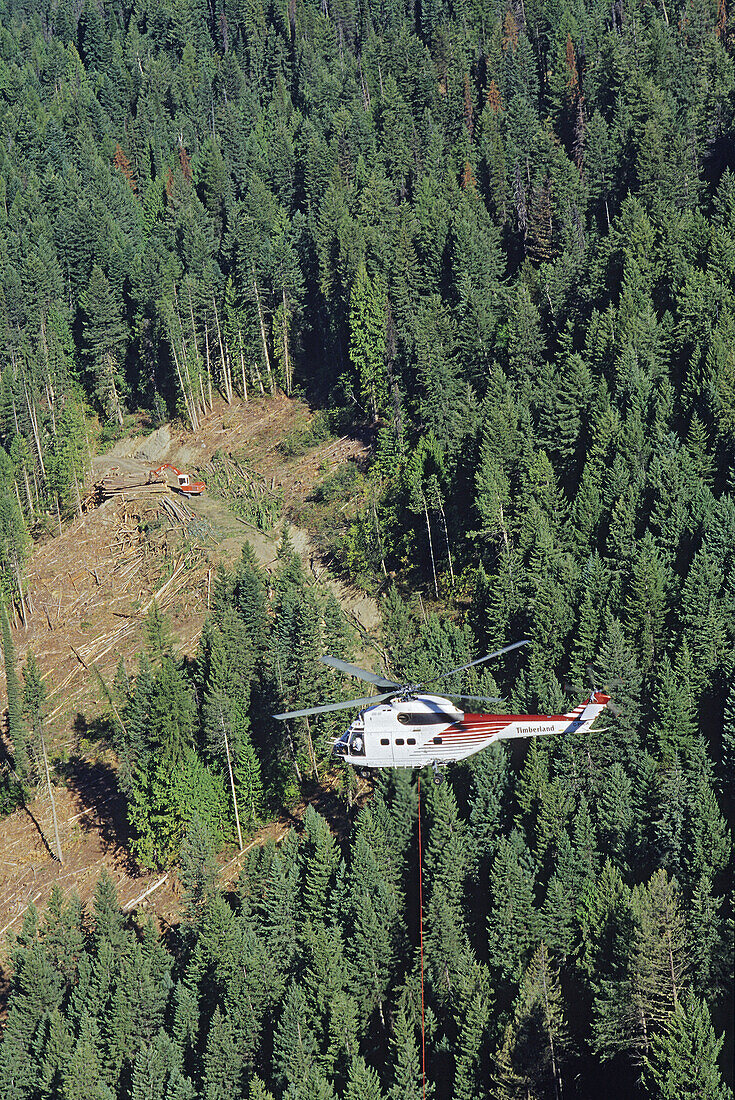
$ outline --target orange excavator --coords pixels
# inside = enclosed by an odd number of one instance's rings
[[[181,493],[188,498],[193,495],[199,495],[206,490],[205,482],[191,479],[190,475],[179,470],[174,466],[168,463],[165,463],[150,472],[148,481],[157,480],[155,481],[164,480],[163,471],[170,470],[176,475],[178,483],[178,488]]]

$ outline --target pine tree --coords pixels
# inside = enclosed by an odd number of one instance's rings
[[[706,874],[702,874],[693,891],[687,914],[687,931],[688,953],[691,960],[691,975],[694,992],[701,996],[711,996],[720,986],[727,971],[725,933],[719,911],[724,899],[716,895],[712,879]]]
[[[511,1022],[506,1027],[502,1045],[496,1056],[495,1082],[499,1097],[507,1098],[528,1095],[559,1098],[562,1094],[562,1067],[571,1050],[558,972],[551,963],[546,945],[541,941],[523,975]]]
[[[231,1016],[221,1014],[220,1007],[215,1006],[208,1034],[206,1052],[204,1058],[204,1085],[203,1094],[204,1100],[225,1100],[233,1095],[233,1091],[239,1092],[239,1084],[242,1071],[242,1058],[236,1043],[234,1021]]]
[[[649,843],[655,855],[657,863],[681,881],[684,873],[683,851],[687,795],[687,779],[678,756],[674,756],[665,766],[659,768],[655,776],[653,792],[654,798],[649,814],[653,828]]]
[[[84,482],[88,461],[88,448],[86,427],[83,409],[77,402],[67,399],[56,418],[56,433],[51,450],[46,459],[47,481],[51,490],[67,511],[82,515],[82,501],[80,489]]]
[[[534,903],[535,876],[530,866],[529,853],[519,833],[515,829],[508,838],[501,839],[490,873],[490,890],[492,901],[487,926],[489,957],[493,968],[505,978],[518,980],[525,962],[538,941],[538,916]]]
[[[194,1052],[197,1047],[200,1019],[198,999],[196,989],[182,981],[178,981],[175,986],[173,993],[172,1039],[182,1054],[182,1064],[191,1073]]]
[[[356,373],[360,396],[366,411],[376,421],[387,399],[387,376],[384,363],[386,342],[385,289],[380,277],[371,280],[364,266],[358,268],[350,299],[350,356]]]
[[[32,733],[32,747],[40,756],[52,813],[56,857],[63,864],[63,855],[59,833],[55,798],[53,792],[44,729],[46,713],[46,689],[40,670],[33,653],[29,652],[23,672],[24,683],[23,698],[23,708]]]
[[[190,1080],[182,1074],[180,1065],[181,1059],[180,1051],[162,1030],[152,1043],[139,1051],[133,1065],[131,1100],[190,1100],[194,1100],[196,1093]]]
[[[634,888],[630,901],[630,915],[633,920],[632,936],[622,920],[618,923],[613,965],[608,971],[614,976],[598,981],[594,1008],[593,1031],[595,1049],[605,1058],[625,1050],[637,1064],[650,1052],[653,1036],[662,1032],[671,1013],[676,1010],[687,987],[686,977],[689,966],[684,924],[680,909],[676,883],[662,870],[654,874],[649,883]]]
[[[351,1061],[349,1080],[344,1095],[344,1100],[383,1100],[383,1095],[380,1085],[380,1080],[374,1068],[368,1066],[363,1058],[358,1056]]]
[[[43,1062],[40,1075],[40,1085],[50,1096],[57,1096],[62,1090],[62,1073],[69,1061],[74,1047],[74,1039],[66,1021],[58,1009],[53,1009],[49,1015],[48,1028],[48,1036],[45,1046]]]
[[[41,930],[41,935],[47,956],[66,981],[72,982],[76,979],[79,959],[84,948],[84,938],[82,928],[82,903],[74,894],[66,901],[59,885],[55,884],[52,890]]]
[[[608,857],[596,881],[588,884],[580,899],[579,908],[581,935],[580,965],[589,977],[599,981],[602,975],[613,974],[616,979],[621,977],[627,964],[627,950],[624,958],[620,957],[619,944],[628,943],[632,935],[632,917],[630,903],[630,890],[624,882],[620,871]]]
[[[265,1087],[261,1079],[256,1076],[252,1079],[248,1096],[248,1100],[274,1100],[273,1095]]]
[[[621,625],[616,619],[609,619],[603,644],[594,666],[597,681],[603,684],[615,684],[613,692],[616,705],[620,710],[619,716],[609,718],[606,724],[610,729],[610,733],[601,733],[589,745],[590,752],[594,760],[604,767],[622,759],[628,759],[634,769],[639,758],[640,724],[640,698],[642,683],[642,675],[634,654],[626,642]]]
[[[670,880],[664,870],[655,873],[646,886],[633,888],[632,905],[637,922],[634,963],[638,998],[647,1005],[650,1019],[659,1025],[666,1017],[666,1009],[675,1008],[681,997],[688,968],[683,916],[679,909],[678,892],[675,881]]]
[[[151,665],[159,670],[165,657],[172,658],[174,640],[169,621],[160,611],[157,601],[154,600],[146,619],[146,652]]]
[[[85,1014],[82,1019],[80,1031],[68,1061],[62,1071],[64,1094],[70,1100],[113,1100],[114,1094],[103,1079],[101,1040],[99,1029],[94,1017]]]
[[[216,869],[212,842],[207,827],[195,808],[190,820],[182,843],[180,857],[180,879],[186,895],[186,906],[189,917],[193,918],[201,906],[211,894],[214,888]]]
[[[487,861],[495,854],[503,828],[504,795],[508,784],[509,762],[504,745],[496,745],[475,757],[472,763],[472,795],[468,841],[470,852],[476,864]]]
[[[662,654],[665,643],[664,625],[668,601],[666,595],[666,575],[657,553],[650,530],[641,542],[637,555],[632,564],[630,581],[626,603],[626,618],[628,629],[636,640],[641,657],[640,666],[644,672],[656,665]]]
[[[325,899],[331,895],[331,888],[339,859],[339,850],[327,822],[309,805],[304,816],[305,836],[305,844],[302,852],[303,870],[302,912],[305,917],[315,921],[323,920]]]
[[[687,640],[694,659],[693,663],[700,689],[708,686],[714,674],[725,658],[726,632],[721,595],[722,585],[722,574],[716,560],[705,544],[695,555],[682,588],[682,619]]]
[[[128,338],[126,327],[122,318],[122,309],[114,294],[104,273],[99,265],[94,265],[88,287],[81,297],[81,302],[86,318],[84,333],[87,353],[95,379],[97,397],[108,416],[123,427],[123,390],[122,365]]]
[[[25,600],[26,586],[23,576],[23,564],[29,552],[29,537],[24,516],[15,496],[0,485],[0,580],[4,594],[6,609],[14,603],[19,610],[24,623],[27,617]]]
[[[264,944],[267,969],[266,983],[275,1001],[281,1001],[286,988],[291,967],[297,949],[296,902],[299,885],[298,870],[296,866],[287,866],[284,861],[283,845],[279,854],[274,857],[266,880],[262,898],[258,905],[258,922]]]
[[[652,1100],[727,1100],[732,1094],[723,1081],[717,1061],[724,1037],[717,1038],[706,1003],[687,991],[668,1018],[666,1029],[653,1037],[650,1049],[643,1063],[642,1082]]]
[[[705,774],[695,772],[689,779],[687,798],[687,817],[684,846],[685,853],[686,879],[692,883],[703,872],[714,879],[726,866],[732,850],[730,836],[716,796],[712,780]],[[706,751],[701,754],[706,761]]]
[[[28,777],[30,770],[30,763],[28,751],[28,734],[22,719],[22,697],[15,666],[15,653],[5,603],[0,599],[0,625],[2,632],[2,649],[6,681],[8,720],[8,730],[13,746],[15,771],[21,781]]]
[[[598,815],[601,837],[604,847],[612,852],[619,866],[625,866],[632,855],[635,823],[635,809],[633,799],[633,783],[620,763],[615,763],[606,771],[599,797],[598,808]]]
[[[393,1083],[388,1094],[389,1100],[422,1100],[424,1093],[421,1054],[416,1038],[415,1027],[405,1004],[400,1004],[395,1020],[392,1044],[395,1052],[393,1067]],[[426,1095],[430,1096],[433,1090],[427,1081]]]
[[[696,699],[689,678],[680,677],[673,668],[667,654],[659,662],[653,710],[655,717],[651,727],[651,735],[664,761],[670,761],[675,753],[684,756],[693,739],[696,729]],[[684,654],[680,653],[678,663],[688,663]]]
[[[274,1033],[274,1053],[273,1058],[275,1079],[284,1087],[293,1084],[305,1084],[309,1071],[315,1063],[317,1055],[317,1045],[315,1036],[308,1023],[307,1003],[302,988],[294,981],[289,988],[284,1004],[282,1015]]]
[[[185,676],[176,666],[172,657],[164,653],[160,669],[154,680],[148,704],[151,728],[156,729],[156,739],[161,751],[159,759],[162,764],[179,767],[192,740],[196,719],[195,705],[190,686]]]
[[[95,942],[98,952],[102,942],[107,942],[117,949],[122,947],[125,942],[125,933],[123,927],[123,918],[119,906],[116,887],[113,879],[105,869],[100,876],[96,885],[94,893],[94,934]]]
[[[467,1007],[464,1017],[460,1022],[460,1026],[453,1091],[454,1100],[473,1100],[481,1094],[481,1085],[484,1079],[484,1067],[482,1063],[482,1050],[491,1016],[491,1006],[487,997],[478,992],[472,999]]]
[[[352,986],[364,1013],[368,1014],[377,1008],[382,1018],[394,959],[396,908],[394,895],[385,882],[374,854],[363,838],[358,837],[353,865],[352,912],[348,955],[352,966]]]

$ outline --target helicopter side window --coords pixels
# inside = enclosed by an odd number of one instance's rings
[[[390,744],[390,742],[388,738],[381,738],[380,741],[381,746],[386,746]]]
[[[432,740],[434,744],[438,744],[438,745],[442,744],[442,738],[440,737],[434,737]]]
[[[398,746],[403,746],[404,744],[404,739],[402,738],[396,738],[395,743]]]
[[[416,742],[415,738],[407,738],[406,741],[407,745],[411,746],[416,744]]]

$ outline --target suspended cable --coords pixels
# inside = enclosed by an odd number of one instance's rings
[[[419,878],[419,895],[420,953],[421,997],[421,1020],[423,1100],[426,1096],[426,1061],[425,1038],[425,1013],[424,988],[423,928],[422,866],[421,806],[421,779],[419,773],[418,780],[418,836]]]

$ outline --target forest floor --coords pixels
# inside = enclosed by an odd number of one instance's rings
[[[124,909],[148,909],[165,927],[178,920],[179,902],[177,876],[141,872],[127,852],[124,805],[116,787],[114,755],[100,739],[100,717],[105,710],[103,682],[110,684],[121,656],[132,673],[145,642],[145,619],[154,599],[169,619],[179,655],[194,655],[210,600],[212,580],[219,563],[234,564],[249,541],[262,567],[272,570],[284,524],[309,576],[331,586],[368,649],[374,646],[379,617],[376,601],[330,576],[310,532],[292,521],[301,511],[318,481],[349,461],[364,462],[370,440],[349,436],[310,443],[309,428],[313,415],[305,403],[280,396],[228,405],[218,400],[195,433],[168,424],[145,436],[120,440],[111,450],[94,458],[85,513],[65,526],[58,536],[35,545],[27,566],[28,604],[27,623],[16,622],[13,632],[18,668],[31,650],[41,666],[48,692],[48,725],[53,757],[60,761],[55,795],[64,863],[54,859],[51,805],[44,785],[29,805],[0,820],[0,938],[20,927],[23,913],[32,902],[43,909],[55,882],[88,902],[103,866],[115,879]],[[226,500],[210,492],[188,501],[171,492],[188,513],[187,523],[174,524],[156,499],[115,498],[97,505],[90,486],[108,474],[145,472],[165,461],[206,480],[216,451],[239,464],[260,483],[282,496],[282,507],[272,530],[260,531],[236,515]],[[306,793],[338,831],[346,825],[345,808],[327,782]],[[304,812],[305,802],[249,840],[248,846],[282,837]],[[224,884],[237,880],[240,853],[224,861],[221,880]],[[302,441],[298,447],[278,446],[288,439]],[[358,799],[366,797],[368,787],[361,783]]]

